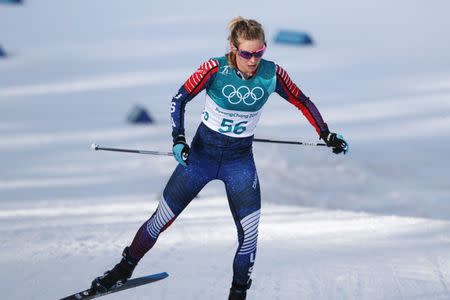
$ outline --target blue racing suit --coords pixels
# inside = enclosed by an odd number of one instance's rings
[[[208,182],[217,179],[224,182],[229,205],[238,233],[238,246],[233,265],[233,282],[239,285],[246,286],[249,282],[255,259],[256,253],[259,221],[261,204],[260,187],[252,151],[253,133],[265,103],[272,92],[276,92],[299,108],[319,133],[328,129],[316,107],[290,79],[286,72],[276,64],[262,59],[257,72],[251,79],[245,80],[233,69],[229,66],[224,56],[206,61],[186,82],[172,100],[171,113],[172,118],[173,138],[184,134],[184,109],[186,104],[202,90],[206,88],[207,98],[201,122],[192,141],[189,157],[189,163],[186,167],[179,164],[168,181],[157,209],[150,219],[144,223],[138,231],[130,247],[130,255],[139,260],[152,248],[161,232],[167,228]]]

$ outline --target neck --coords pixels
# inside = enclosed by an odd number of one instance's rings
[[[236,68],[239,73],[240,74],[245,78],[243,79],[248,79],[252,77],[255,74],[253,73],[247,73],[241,70],[241,67],[240,67],[236,58],[235,56],[235,62]]]
[[[254,74],[248,75],[250,74],[246,74],[237,69],[236,68],[236,72],[238,76],[245,80],[246,80],[250,79],[253,75]]]

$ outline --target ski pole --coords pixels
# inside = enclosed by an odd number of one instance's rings
[[[130,153],[146,154],[153,155],[172,156],[173,156],[173,153],[169,152],[151,151],[146,150],[126,149],[118,148],[102,147],[94,143],[91,146],[92,149],[96,151],[100,150],[107,151],[123,152]]]
[[[102,147],[94,143],[91,146],[92,149],[96,151],[100,150],[105,151],[123,152],[130,153],[146,154],[153,155],[169,156],[173,156],[172,152],[151,151],[147,150],[127,149],[120,148]],[[292,141],[278,140],[262,139],[256,138],[252,140],[255,142],[271,143],[288,144],[298,145],[311,146],[326,146],[326,143],[303,142],[299,141]]]
[[[308,146],[328,146],[324,143],[307,142],[295,141],[289,141],[279,140],[261,139],[256,138],[252,140],[255,142],[271,143],[288,144],[301,145]]]

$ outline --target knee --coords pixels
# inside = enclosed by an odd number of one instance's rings
[[[147,224],[147,229],[149,233],[152,238],[157,239],[160,233],[166,229],[172,224],[176,217],[176,216],[171,209],[163,197],[160,202],[156,211],[150,219]]]

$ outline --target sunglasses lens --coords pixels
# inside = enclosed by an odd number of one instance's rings
[[[253,57],[254,56],[257,58],[261,58],[263,55],[265,51],[266,50],[263,50],[253,53]]]
[[[239,50],[238,52],[241,57],[245,59],[250,59],[252,57],[252,53],[247,51]]]
[[[265,50],[265,46],[264,48],[256,52],[250,52],[243,50],[238,50],[238,54],[243,58],[245,59],[249,59],[253,56],[257,58],[261,58],[264,54]]]

